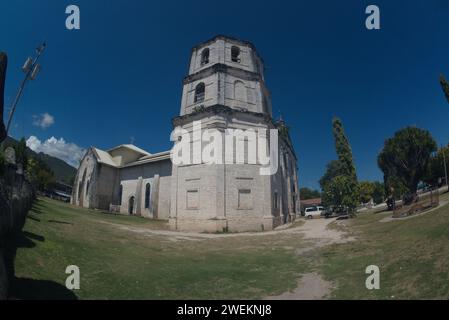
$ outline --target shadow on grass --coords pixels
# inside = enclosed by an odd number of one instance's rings
[[[31,208],[30,212],[32,212],[36,214],[41,214],[43,213],[42,208],[43,210],[43,205],[41,204],[39,200],[35,200]]]
[[[32,216],[29,214],[27,217],[27,218],[37,222],[40,222],[41,220]]]
[[[45,239],[43,236],[37,235],[33,233],[25,231],[22,231],[17,237],[15,241],[16,248],[32,248],[36,246],[35,242],[33,240],[41,242],[45,241]]]
[[[62,285],[53,281],[45,280],[39,280],[23,278],[15,278],[12,284],[11,291],[11,295],[10,295],[12,299],[30,300],[78,300],[77,296],[73,292]]]

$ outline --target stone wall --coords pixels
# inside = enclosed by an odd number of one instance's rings
[[[34,198],[34,194],[30,183],[28,183],[23,175],[17,173],[17,167],[12,164],[7,164],[0,177],[0,299],[5,299],[8,295],[8,289],[14,277],[14,263],[17,247],[17,241],[25,222],[27,214],[32,205]]]

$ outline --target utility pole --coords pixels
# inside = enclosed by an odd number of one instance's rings
[[[6,136],[7,136],[15,110],[22,94],[27,80],[34,80],[36,77],[40,69],[40,64],[37,63],[47,44],[44,42],[36,49],[36,55],[34,58],[28,57],[22,69],[26,75],[20,86],[16,96],[11,107],[7,124],[6,131]]]

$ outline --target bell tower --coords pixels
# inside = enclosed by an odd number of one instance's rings
[[[270,154],[281,154],[282,168],[296,168],[296,159],[287,131],[282,137],[272,139],[279,144],[269,145],[266,138],[262,138],[269,130],[278,128],[272,117],[271,96],[265,85],[263,62],[253,45],[249,42],[223,36],[218,36],[194,47],[191,52],[188,75],[184,78],[180,115],[172,119],[173,130],[172,141],[182,147],[183,160],[172,165],[172,183],[170,189],[170,227],[175,230],[226,231],[270,230],[281,224],[294,219],[292,211],[296,211],[297,203],[296,171],[278,168],[280,161],[272,160],[277,170],[270,175],[261,174],[261,169],[267,169],[267,164],[262,162],[257,151],[270,148],[276,148]]]
[[[265,85],[263,63],[254,46],[249,42],[223,36],[217,36],[192,48],[188,74],[183,81],[183,90],[180,114],[182,116],[216,105],[224,106],[239,110],[272,115],[271,106],[271,96]]]

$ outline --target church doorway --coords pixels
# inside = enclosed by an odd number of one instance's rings
[[[128,212],[131,216],[134,212],[134,204],[135,200],[134,196],[131,196],[129,200],[129,208]]]

